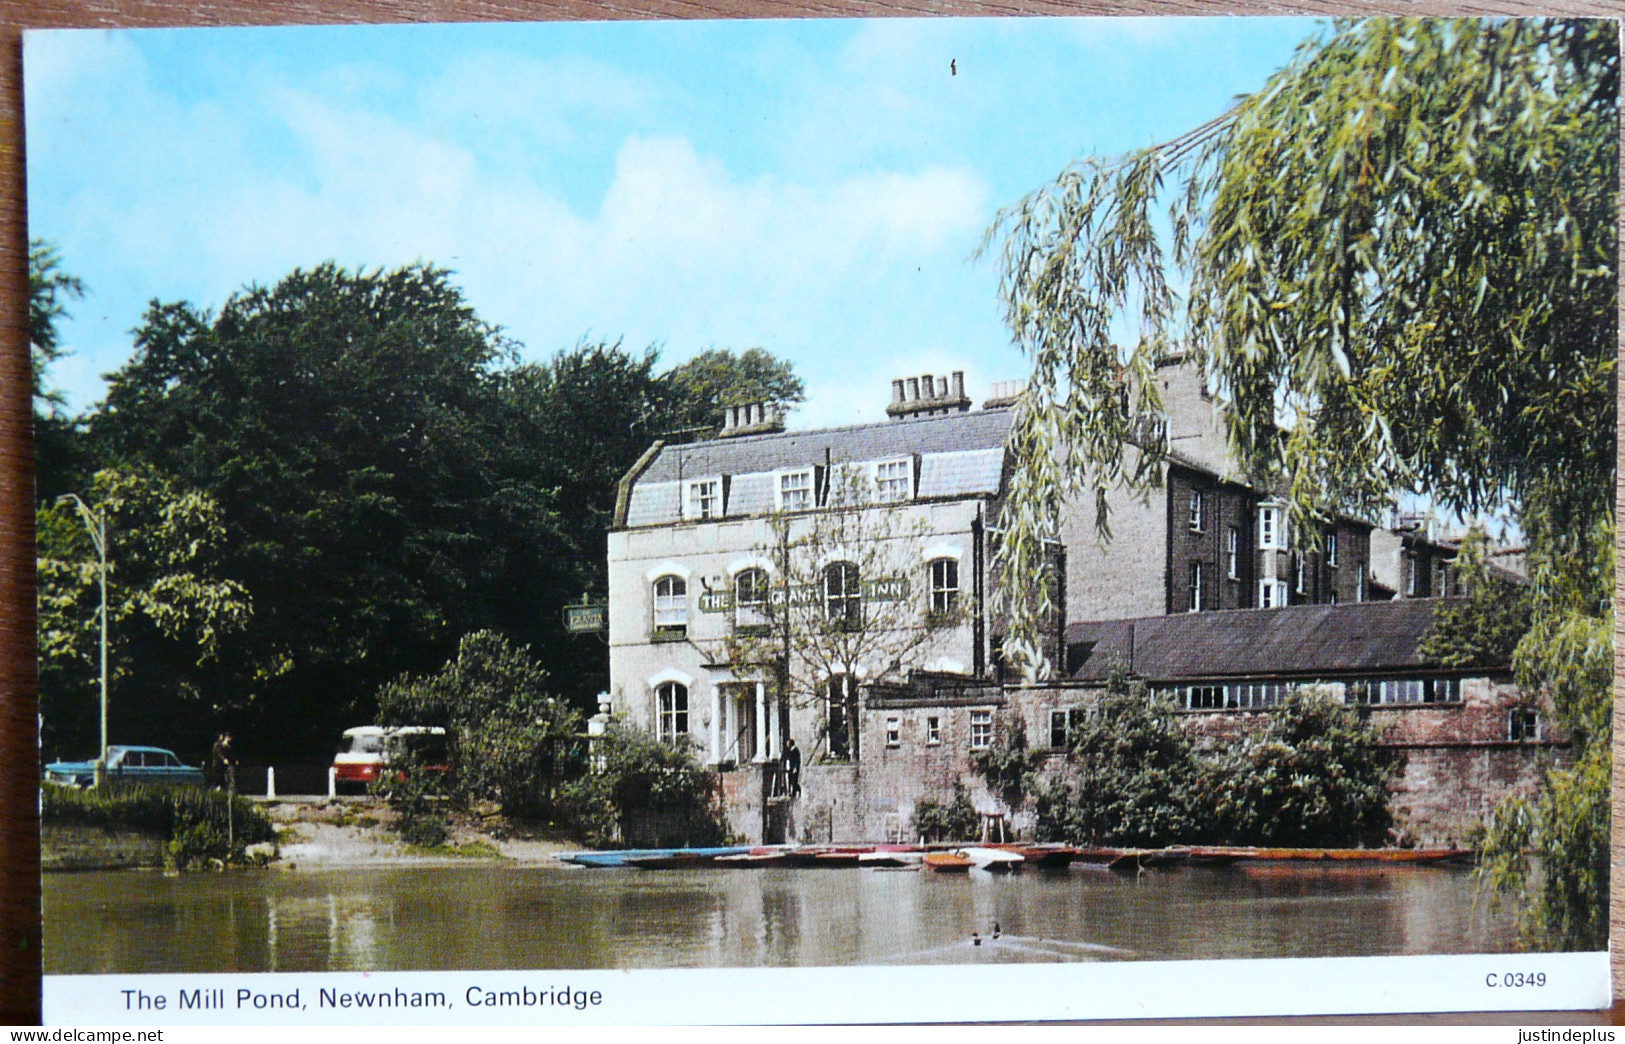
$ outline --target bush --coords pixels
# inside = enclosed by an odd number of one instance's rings
[[[1383,844],[1392,825],[1388,790],[1393,771],[1390,756],[1377,746],[1381,734],[1324,688],[1308,687],[1293,693],[1273,712],[1267,725],[1215,762],[1211,775],[1214,818],[1228,841],[1245,844],[1306,847]]]
[[[1020,714],[1010,716],[989,747],[972,755],[972,763],[985,780],[990,790],[999,796],[1012,808],[1021,805],[1027,791],[1031,788],[1033,771],[1044,760],[1042,755],[1028,751],[1025,723]]]
[[[429,772],[410,760],[404,762],[391,761],[389,769],[372,787],[372,792],[386,800],[397,815],[392,829],[407,843],[418,847],[433,848],[445,844],[449,836],[449,829],[439,809],[445,798],[444,780],[440,774]]]
[[[171,857],[181,870],[215,859],[228,863],[246,861],[246,847],[275,839],[270,819],[253,803],[241,797],[229,798],[223,792],[192,787],[162,788],[136,784],[100,790],[83,790],[46,783],[42,788],[42,816],[43,822],[76,823],[111,830],[129,830],[167,839]]]
[[[447,729],[450,766],[446,795],[461,803],[495,802],[506,815],[535,818],[552,813],[561,781],[584,772],[579,736],[583,726],[580,715],[552,693],[548,676],[523,647],[515,647],[499,634],[482,630],[463,637],[457,657],[432,676],[404,676],[384,686],[378,694],[380,720],[387,724],[440,726]]]
[[[945,805],[927,797],[916,804],[912,820],[913,834],[927,841],[973,840],[979,834],[980,816],[960,783],[956,783],[952,800]]]
[[[569,826],[592,845],[605,846],[619,843],[691,846],[717,844],[727,834],[716,801],[716,776],[697,761],[688,748],[660,742],[639,731],[615,727],[595,742],[593,771],[558,788],[558,809]]]
[[[1074,730],[1068,776],[1041,784],[1034,795],[1039,839],[1113,845],[1154,846],[1197,840],[1204,832],[1194,796],[1199,793],[1200,764],[1191,743],[1179,721],[1171,698],[1149,690],[1143,683],[1113,675],[1101,696]]]

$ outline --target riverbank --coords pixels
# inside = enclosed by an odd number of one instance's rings
[[[321,870],[350,868],[458,865],[481,860],[516,866],[558,865],[557,854],[577,850],[581,845],[534,837],[496,817],[452,817],[447,845],[427,850],[404,844],[392,829],[394,814],[384,802],[364,798],[339,801],[268,801],[261,805],[276,831],[276,854],[267,865],[273,871]],[[48,822],[41,825],[41,864],[45,873],[165,868],[167,841],[137,831],[111,830],[77,824]]]

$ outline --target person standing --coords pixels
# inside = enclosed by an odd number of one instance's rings
[[[787,789],[792,797],[799,797],[801,790],[800,786],[801,754],[793,738],[787,738],[783,753],[783,757],[786,776]]]
[[[210,771],[213,786],[217,789],[233,790],[235,762],[233,758],[232,743],[233,736],[229,731],[219,735],[212,749]]]

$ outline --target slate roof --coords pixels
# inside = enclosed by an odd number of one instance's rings
[[[1176,614],[1145,618],[1071,623],[1067,628],[1068,670],[1075,681],[1103,681],[1114,658],[1124,663],[1133,674],[1153,682],[1250,677],[1328,676],[1342,674],[1437,669],[1423,661],[1416,648],[1432,622],[1437,599],[1408,599],[1389,601]]]
[[[681,520],[682,481],[718,475],[730,477],[725,517],[746,517],[771,511],[774,503],[773,473],[832,462],[871,462],[913,456],[921,458],[915,499],[981,495],[995,496],[1001,491],[1006,443],[1013,418],[1011,409],[993,409],[845,427],[745,436],[663,447],[636,479],[630,493],[624,524],[632,527],[665,524]]]

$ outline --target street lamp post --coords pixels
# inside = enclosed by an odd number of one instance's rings
[[[105,774],[108,745],[108,612],[107,589],[107,545],[105,513],[98,515],[76,494],[68,493],[58,497],[57,504],[73,503],[86,527],[99,556],[100,608],[100,750],[96,765],[96,786],[100,788]]]

